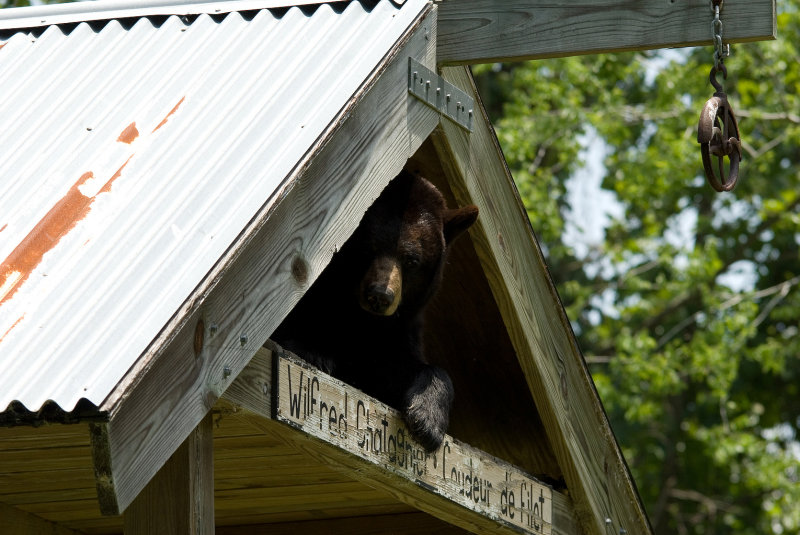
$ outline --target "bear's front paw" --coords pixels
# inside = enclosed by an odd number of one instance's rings
[[[415,377],[405,396],[405,404],[404,417],[413,437],[424,447],[427,452],[433,452],[441,445],[449,423],[449,413],[453,397],[453,387],[450,378],[443,370],[433,367],[428,367]]]

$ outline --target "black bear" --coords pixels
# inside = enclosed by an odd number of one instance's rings
[[[447,429],[453,394],[452,382],[445,371],[426,362],[422,346],[423,310],[440,285],[448,244],[477,220],[478,210],[474,205],[449,210],[440,191],[426,179],[405,171],[393,179],[366,213],[352,236],[333,257],[331,262],[272,336],[277,343],[317,367],[402,411],[412,434],[427,451],[439,448]]]

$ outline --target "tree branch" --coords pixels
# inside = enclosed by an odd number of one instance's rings
[[[721,304],[717,310],[722,311],[737,305],[746,300],[757,300],[777,293],[778,295],[766,305],[759,315],[754,321],[755,326],[759,325],[765,320],[769,313],[777,304],[781,300],[788,294],[792,286],[800,282],[800,276],[796,276],[791,279],[782,282],[776,285],[754,292],[738,294],[729,299]],[[697,321],[700,315],[705,314],[704,309],[696,312],[675,326],[658,340],[655,351],[659,350],[680,332]]]
[[[717,499],[709,497],[697,491],[673,488],[669,491],[670,496],[678,500],[691,501],[699,503],[705,507],[709,514],[714,515],[719,511],[735,513],[740,513],[743,509],[730,503]]]

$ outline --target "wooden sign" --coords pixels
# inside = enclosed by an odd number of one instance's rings
[[[549,535],[552,529],[552,490],[521,470],[446,435],[442,445],[435,453],[427,453],[412,437],[400,413],[392,408],[291,356],[274,354],[273,368],[275,419],[288,424],[316,438],[337,446],[373,464],[377,465],[460,505],[525,533]]]

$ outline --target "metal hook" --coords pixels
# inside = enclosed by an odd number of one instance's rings
[[[724,92],[724,88],[722,84],[716,79],[717,73],[721,72],[723,76],[723,79],[727,79],[727,69],[724,64],[720,62],[718,66],[717,65],[713,66],[710,72],[709,79],[710,83],[715,89],[717,94]]]

